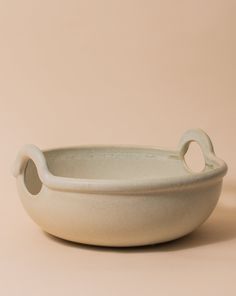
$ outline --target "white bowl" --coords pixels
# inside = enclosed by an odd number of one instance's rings
[[[20,150],[14,165],[14,174],[17,179],[17,187],[24,207],[33,220],[45,231],[60,238],[80,243],[105,246],[134,246],[158,243],[175,239],[190,233],[205,221],[216,206],[221,190],[223,177],[226,173],[227,167],[223,161],[216,157],[209,137],[201,129],[194,129],[186,132],[181,139],[178,150],[163,150],[154,147],[116,146],[84,146],[41,151],[33,145],[27,145]],[[196,141],[201,147],[205,160],[205,167],[203,171],[196,173],[189,170],[184,161],[184,156],[191,141]]]

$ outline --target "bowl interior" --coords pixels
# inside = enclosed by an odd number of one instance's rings
[[[53,174],[57,176],[86,179],[132,179],[157,178],[162,178],[180,175],[184,175],[188,174],[177,154],[178,153],[151,148],[106,147],[97,147],[83,147],[64,149],[59,149],[47,151],[44,152],[46,159],[49,171]],[[28,164],[27,169],[33,171],[33,165]]]

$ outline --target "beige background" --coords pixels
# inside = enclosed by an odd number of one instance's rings
[[[158,295],[236,295],[236,255],[236,159],[235,155],[236,99],[236,2],[228,0],[172,1],[129,0],[123,1],[69,0],[65,1],[45,0],[28,1],[0,0],[0,128],[1,136],[0,175],[1,179],[0,198],[0,295]],[[10,167],[18,149],[25,143],[33,143],[42,148],[95,143],[114,144],[141,144],[176,147],[181,133],[191,127],[201,127],[211,136],[217,154],[228,163],[229,169],[220,203],[213,215],[200,229],[191,235],[175,242],[149,248],[117,250],[85,247],[56,240],[45,235],[26,215],[17,196],[14,179],[10,176]]]

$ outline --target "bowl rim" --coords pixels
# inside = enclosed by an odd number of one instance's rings
[[[133,194],[155,192],[183,190],[185,189],[212,183],[220,181],[227,171],[227,167],[226,163],[215,155],[211,141],[205,132],[199,129],[193,129],[186,132],[181,138],[178,149],[174,150],[164,149],[159,147],[153,146],[125,145],[84,145],[43,150],[42,152],[38,147],[31,145],[26,145],[20,150],[14,164],[13,171],[14,176],[17,177],[21,174],[23,174],[29,158],[35,163],[41,183],[51,189],[62,191],[69,191],[93,193],[120,193]],[[203,154],[205,158],[205,169],[200,172],[192,172],[187,170],[189,174],[178,176],[156,178],[122,179],[88,179],[65,177],[54,175],[49,171],[46,158],[44,153],[59,150],[77,149],[86,148],[93,149],[104,148],[109,149],[113,148],[124,149],[136,149],[140,150],[148,149],[169,154],[176,157],[184,162],[184,157],[189,145],[193,141],[198,142],[202,149]]]

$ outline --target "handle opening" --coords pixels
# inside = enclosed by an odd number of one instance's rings
[[[36,166],[32,160],[30,159],[29,159],[26,164],[23,174],[24,174],[24,183],[26,188],[31,195],[38,195],[42,188],[42,183],[39,177],[38,172]]]
[[[183,157],[184,164],[187,170],[188,169],[190,172],[195,173],[199,173],[204,171],[206,166],[206,164],[204,156],[202,150],[200,146],[196,141],[192,141],[191,143],[190,141],[188,148]]]

